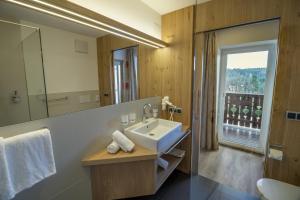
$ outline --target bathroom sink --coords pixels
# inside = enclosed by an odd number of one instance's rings
[[[183,136],[182,127],[182,123],[161,119],[149,118],[145,122],[141,122],[125,129],[125,134],[136,144],[144,147],[154,151],[155,152],[160,155],[167,150],[174,144]]]

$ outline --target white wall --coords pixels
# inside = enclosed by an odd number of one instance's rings
[[[146,99],[110,106],[69,114],[57,117],[34,121],[16,125],[3,127],[0,128],[0,137],[8,137],[24,133],[25,132],[39,129],[46,126],[50,129],[53,143],[54,154],[57,170],[57,174],[42,181],[31,188],[20,193],[14,200],[92,200],[89,169],[81,165],[81,160],[84,156],[102,149],[111,141],[111,133],[115,130],[120,128],[120,115],[132,112],[137,112],[137,119],[142,120],[142,111],[144,104],[149,103],[156,104],[160,103],[160,97],[155,97]]]
[[[98,76],[97,53],[97,49],[96,38],[90,37],[42,25],[24,21],[21,21],[22,24],[33,25],[31,26],[39,27],[41,31],[41,35],[43,54],[43,59],[45,72],[46,88],[48,94],[56,93],[73,92],[94,90],[98,90]],[[75,39],[88,42],[88,54],[75,52],[74,43],[75,45]],[[26,33],[22,34],[26,36]]]
[[[218,47],[218,48],[226,46],[238,45],[239,44],[255,42],[262,41],[271,40],[275,40],[278,38],[279,26],[279,20],[273,20],[275,21],[270,21],[266,22],[241,26],[220,30],[216,32],[216,43]]]
[[[91,10],[98,13],[127,25],[140,31],[150,35],[157,38],[161,39],[161,17],[159,13],[155,11],[139,0],[69,0],[69,1]]]

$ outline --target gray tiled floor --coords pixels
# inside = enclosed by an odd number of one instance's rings
[[[160,189],[155,195],[143,197],[131,198],[131,200],[258,200],[258,198],[242,192],[233,189],[201,176],[192,176],[194,177],[189,176],[177,171],[175,171],[163,185]]]

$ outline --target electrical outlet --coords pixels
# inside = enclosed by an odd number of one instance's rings
[[[171,107],[169,108],[169,112],[172,112],[174,109],[174,113],[176,113],[181,114],[182,112],[182,108],[177,108],[179,107],[175,108]]]
[[[287,119],[292,120],[296,120],[297,113],[288,111],[286,115],[287,115]]]
[[[297,113],[295,112],[287,111],[286,114],[286,118],[289,120],[296,120],[297,118]]]
[[[300,121],[300,112],[291,111],[287,111],[286,114],[286,118],[289,120],[295,120]]]

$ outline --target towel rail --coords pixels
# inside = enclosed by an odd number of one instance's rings
[[[191,130],[189,130],[185,133],[184,134],[180,139],[179,138],[175,144],[174,144],[165,152],[162,154],[168,154],[169,153],[180,143],[191,133]]]
[[[64,97],[51,99],[46,100],[49,102],[55,102],[62,101],[66,101],[70,98],[67,96]]]

